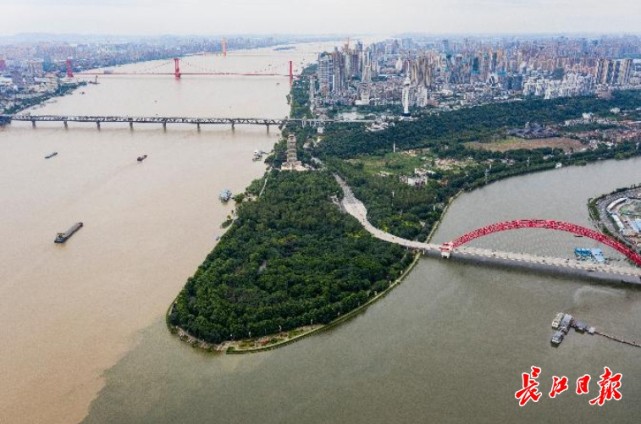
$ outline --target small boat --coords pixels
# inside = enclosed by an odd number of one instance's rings
[[[76,232],[81,228],[83,227],[83,223],[82,222],[78,222],[70,227],[66,232],[62,233],[58,233],[56,239],[53,241],[56,243],[64,243]]]
[[[556,347],[556,346],[560,345],[564,338],[564,334],[562,331],[559,331],[555,332],[551,339],[551,344]]]
[[[137,161],[140,162],[144,161],[147,157],[146,153],[145,155],[139,156],[137,157]]]
[[[552,322],[552,325],[551,325],[553,329],[558,330],[559,328],[559,326],[565,314],[561,312],[557,314]]]
[[[231,191],[228,189],[224,189],[219,195],[219,199],[223,202],[227,202],[231,199],[232,195]]]
[[[55,152],[53,152],[50,154],[45,156],[45,159],[48,159],[53,157],[57,155],[59,153]]]

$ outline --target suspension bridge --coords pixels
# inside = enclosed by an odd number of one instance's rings
[[[641,255],[618,241],[601,233],[578,225],[560,221],[536,219],[524,219],[495,223],[465,234],[452,241],[441,244],[425,243],[398,237],[374,227],[367,219],[367,210],[363,203],[355,197],[348,185],[340,177],[335,176],[343,191],[344,196],[341,205],[345,211],[356,218],[370,234],[379,239],[400,245],[427,255],[492,264],[523,267],[538,270],[557,272],[597,279],[641,285]],[[574,259],[542,256],[466,246],[468,242],[481,237],[503,231],[517,230],[524,228],[535,228],[567,232],[592,239],[606,245],[622,254],[637,267],[610,263],[593,263]]]
[[[288,61],[287,68],[283,65],[283,71],[279,72],[271,64],[266,68],[260,71],[246,72],[219,71],[214,69],[210,69],[188,61],[188,59],[176,57],[169,61],[154,63],[145,69],[137,71],[133,71],[105,69],[101,71],[82,71],[76,75],[81,76],[172,76],[176,79],[180,79],[183,76],[232,76],[255,77],[287,77],[291,85],[295,77],[292,59]],[[66,59],[66,76],[73,79],[74,75],[72,59]],[[185,72],[181,66],[181,62],[186,63],[190,70]],[[173,71],[168,71],[160,70],[166,68],[173,63]]]

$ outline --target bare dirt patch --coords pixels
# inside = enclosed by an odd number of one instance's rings
[[[566,152],[572,151],[579,151],[585,147],[580,141],[568,138],[558,137],[539,139],[524,139],[513,137],[490,143],[470,142],[465,145],[471,148],[499,152],[522,149],[529,150],[544,148],[549,148],[562,149]]]

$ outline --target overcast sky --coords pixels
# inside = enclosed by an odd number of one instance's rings
[[[347,34],[417,32],[426,33],[564,33],[580,32],[597,33],[641,33],[641,0],[354,0],[71,0],[0,0],[0,36],[28,32],[113,34],[140,35],[175,34],[200,34],[204,35],[253,33],[310,34],[335,33]]]

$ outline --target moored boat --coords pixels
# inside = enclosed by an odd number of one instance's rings
[[[232,194],[230,190],[229,189],[225,189],[219,194],[219,198],[222,202],[226,202],[230,200],[232,196]]]

